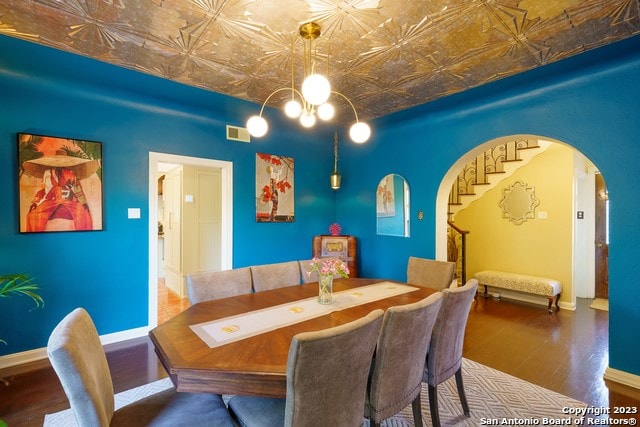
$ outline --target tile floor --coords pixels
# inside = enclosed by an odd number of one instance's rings
[[[158,324],[161,324],[165,322],[190,306],[189,302],[187,298],[181,299],[172,292],[165,286],[164,279],[158,279]]]

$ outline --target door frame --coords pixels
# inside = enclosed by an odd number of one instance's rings
[[[233,268],[233,162],[226,161],[178,155],[165,153],[149,152],[149,196],[148,203],[149,221],[148,225],[149,269],[148,275],[149,279],[148,286],[149,298],[148,315],[148,322],[149,328],[157,327],[158,309],[158,240],[157,236],[158,230],[158,189],[157,185],[158,173],[158,162],[171,163],[220,169],[222,182],[221,199],[222,203],[221,216],[221,269],[225,270]]]
[[[585,265],[586,271],[586,285],[582,292],[579,292],[580,296],[586,298],[594,298],[595,294],[595,283],[596,279],[595,274],[595,199],[595,175],[599,170],[594,166],[587,167],[586,196],[586,215],[588,220],[587,227],[587,239],[585,243],[586,251],[585,255],[586,259]]]
[[[596,219],[596,214],[598,210],[596,206],[600,197],[596,187],[596,176],[600,174],[605,191],[606,191],[606,181],[601,173],[596,169],[593,174],[592,190],[593,194],[592,198],[594,211],[594,231],[592,243],[593,252],[592,255],[594,264],[592,269],[593,275],[593,289],[592,298],[602,298],[602,296],[598,296],[598,283],[600,279],[596,273],[602,267],[600,262],[604,263],[607,276],[607,282],[606,286],[607,290],[607,300],[609,292],[608,271],[608,233],[607,226],[597,222]],[[598,226],[605,227],[604,233],[606,240],[606,255],[603,257],[596,256],[598,253],[597,247],[598,241]],[[605,205],[604,220],[606,224],[608,224],[608,217],[609,213]]]

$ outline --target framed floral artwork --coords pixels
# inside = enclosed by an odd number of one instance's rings
[[[388,217],[395,216],[395,194],[394,175],[390,174],[381,179],[378,185],[376,192],[376,213],[377,217]]]
[[[18,133],[19,232],[23,233],[75,231],[94,231],[103,229],[102,153],[102,146],[99,142],[24,133]]]
[[[256,222],[293,222],[295,218],[294,199],[294,159],[290,157],[279,156],[261,153],[256,153]]]

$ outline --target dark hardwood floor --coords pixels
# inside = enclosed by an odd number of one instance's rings
[[[562,310],[549,316],[545,307],[478,297],[470,314],[464,348],[465,357],[594,406],[640,406],[638,391],[620,386],[609,389],[603,380],[603,373],[608,364],[608,312],[590,309],[588,300],[579,300],[577,310],[573,312]],[[45,360],[0,371],[0,417],[9,427],[26,426],[42,426],[44,415],[69,407],[59,382],[46,360]],[[167,376],[153,352],[153,347],[147,337],[105,346],[116,392],[123,391]]]

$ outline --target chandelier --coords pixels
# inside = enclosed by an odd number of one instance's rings
[[[309,128],[314,126],[318,118],[324,121],[330,121],[335,116],[335,108],[328,100],[332,94],[346,100],[354,113],[355,119],[349,130],[350,138],[357,143],[363,143],[367,141],[372,133],[368,124],[359,120],[353,103],[342,93],[332,90],[330,83],[327,78],[318,71],[316,57],[317,52],[313,45],[313,41],[321,35],[321,27],[315,21],[300,25],[299,33],[304,40],[304,79],[299,91],[294,86],[293,44],[292,44],[291,67],[291,87],[283,87],[272,92],[264,101],[258,115],[251,116],[246,123],[247,131],[254,137],[262,137],[268,132],[268,122],[261,116],[265,106],[272,96],[283,91],[290,91],[292,97],[284,104],[284,111],[286,116],[292,119],[298,119],[303,127]]]

